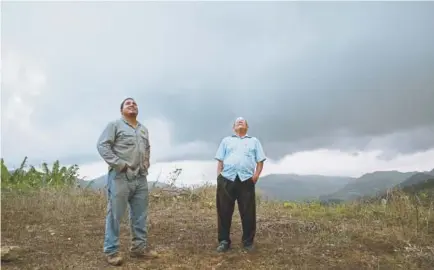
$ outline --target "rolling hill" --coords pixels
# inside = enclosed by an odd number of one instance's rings
[[[316,199],[321,195],[328,194],[337,191],[342,188],[347,184],[355,180],[353,179],[355,178],[334,176],[310,175],[282,174],[273,174],[261,178],[257,184],[257,188],[262,196],[263,198],[275,200],[302,201],[312,199]]]
[[[381,171],[365,174],[351,183],[349,183],[344,187],[338,191],[325,196],[320,197],[320,201],[350,201],[365,197],[373,197],[384,193],[385,191],[396,187],[401,188],[416,184],[433,176],[434,174],[434,170],[427,172],[417,172]]]
[[[404,195],[410,200],[414,203],[418,205],[423,205],[427,207],[432,207],[432,203],[434,202],[434,173],[430,172],[426,173],[417,173],[404,181],[398,184],[392,188],[384,191],[376,196],[365,196],[357,200],[360,202],[368,204],[378,202],[383,199],[386,199],[387,202],[392,201],[398,200],[402,200],[401,196]]]
[[[422,187],[424,183],[425,183],[434,178],[434,169],[432,172],[426,173],[417,173],[413,175],[404,181],[395,186],[398,188],[403,189],[412,187],[415,188],[419,185]]]
[[[409,194],[417,195],[418,199],[421,203],[425,203],[429,206],[430,205],[434,202],[434,176],[432,176],[432,177],[423,181],[422,181],[410,186],[406,186],[401,189],[406,193]]]

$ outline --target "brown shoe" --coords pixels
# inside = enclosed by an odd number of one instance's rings
[[[107,261],[110,265],[117,266],[121,265],[123,262],[123,258],[117,253],[109,255],[106,256]]]
[[[146,250],[138,251],[131,251],[130,256],[134,258],[144,258],[149,259],[156,258],[158,257],[158,253],[156,251],[150,250],[144,249]]]

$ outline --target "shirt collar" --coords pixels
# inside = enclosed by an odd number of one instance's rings
[[[247,134],[243,136],[242,137],[237,135],[238,134],[233,134],[232,137],[235,137],[243,139],[244,138],[252,138]]]
[[[124,123],[132,127],[128,121],[122,116],[121,119]],[[137,123],[137,127],[136,128],[140,126],[141,126],[141,124],[138,120]]]

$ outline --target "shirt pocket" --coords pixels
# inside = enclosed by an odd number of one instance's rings
[[[135,134],[132,134],[124,131],[119,134],[118,141],[119,145],[126,147],[131,147],[135,145],[136,143],[136,138]]]
[[[249,158],[254,158],[255,156],[255,149],[253,148],[246,148],[244,152],[245,156]]]

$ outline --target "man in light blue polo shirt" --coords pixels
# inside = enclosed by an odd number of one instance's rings
[[[217,184],[216,201],[218,217],[218,239],[219,245],[216,251],[221,252],[227,251],[231,247],[230,230],[235,203],[237,201],[242,223],[243,232],[242,239],[243,247],[248,251],[253,249],[253,245],[256,229],[256,206],[255,185],[258,180],[263,168],[263,164],[266,159],[261,143],[257,138],[247,135],[248,125],[247,121],[240,117],[235,120],[233,127],[234,134],[223,139],[219,146],[215,157],[218,161],[217,172]]]

